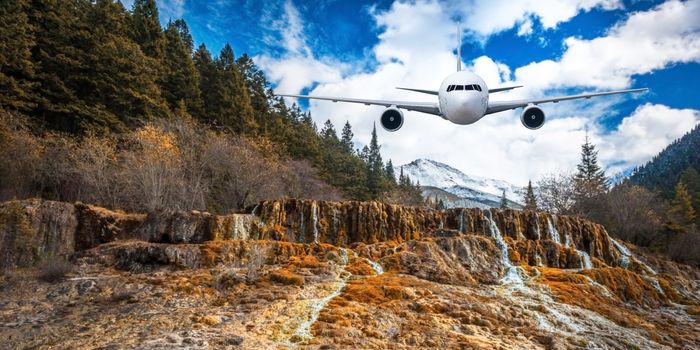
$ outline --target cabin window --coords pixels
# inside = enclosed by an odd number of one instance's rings
[[[465,85],[465,90],[474,90],[474,86],[472,85]]]
[[[480,86],[480,85],[475,84],[474,87],[474,89],[478,91],[482,91],[481,87]]]
[[[450,85],[449,87],[448,85],[447,92],[452,92],[450,91],[454,90],[455,85],[454,87],[454,85]]]
[[[456,85],[454,90],[458,90],[459,91],[464,90],[464,86],[462,85]]]

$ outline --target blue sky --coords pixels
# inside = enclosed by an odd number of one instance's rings
[[[158,2],[163,24],[171,18],[185,18],[197,43],[204,43],[215,53],[227,42],[232,44],[237,55],[248,53],[261,66],[279,93],[308,93],[365,98],[391,98],[428,100],[432,97],[394,90],[395,86],[435,89],[443,77],[454,71],[457,21],[463,22],[462,64],[483,77],[489,86],[524,84],[526,88],[492,97],[506,99],[646,86],[652,91],[641,96],[612,97],[544,106],[548,122],[538,131],[525,130],[519,122],[519,110],[488,116],[471,126],[458,126],[427,115],[407,113],[403,129],[392,134],[380,129],[383,154],[399,165],[417,158],[431,158],[449,164],[471,175],[503,179],[521,185],[546,173],[572,170],[579,158],[580,145],[587,127],[610,176],[645,162],[700,121],[700,78],[700,0],[680,1],[565,0],[369,1],[308,1],[292,0],[270,1],[200,1],[174,0]],[[349,120],[354,127],[358,148],[369,141],[369,133],[383,108],[315,102],[300,104],[310,110],[318,125],[330,118],[337,126]]]

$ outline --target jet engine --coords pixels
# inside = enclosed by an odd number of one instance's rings
[[[536,106],[530,105],[524,109],[521,115],[521,121],[523,125],[527,128],[531,130],[535,130],[541,128],[545,121],[545,114],[543,110]]]
[[[380,122],[383,128],[388,131],[393,132],[398,130],[402,127],[404,119],[403,114],[398,108],[393,106],[386,109],[381,115]]]

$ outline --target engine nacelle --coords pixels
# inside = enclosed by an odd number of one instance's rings
[[[380,122],[383,128],[388,131],[393,132],[398,130],[402,127],[404,119],[403,114],[401,110],[393,106],[386,109],[381,115]]]
[[[530,105],[524,109],[521,115],[521,121],[523,125],[527,128],[531,130],[535,130],[541,128],[545,121],[545,114],[543,110],[536,106]]]

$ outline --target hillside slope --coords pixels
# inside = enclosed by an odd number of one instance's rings
[[[211,215],[197,211],[155,215],[126,214],[81,204],[32,200],[0,204],[0,252],[3,264],[30,265],[42,255],[71,256],[75,265],[68,278],[54,284],[36,281],[34,268],[12,269],[0,278],[0,334],[6,347],[127,348],[217,348],[239,346],[243,348],[328,348],[619,349],[627,348],[648,349],[697,348],[700,344],[699,271],[642,253],[610,238],[602,226],[578,218],[507,210],[453,209],[445,211],[387,205],[374,202],[265,201],[250,209],[252,214]]]
[[[650,189],[661,191],[662,194],[668,197],[672,196],[673,190],[679,179],[681,174],[686,168],[691,167],[700,171],[700,125],[699,125],[679,139],[672,143],[646,164],[640,167],[634,171],[630,178],[632,182]]]

